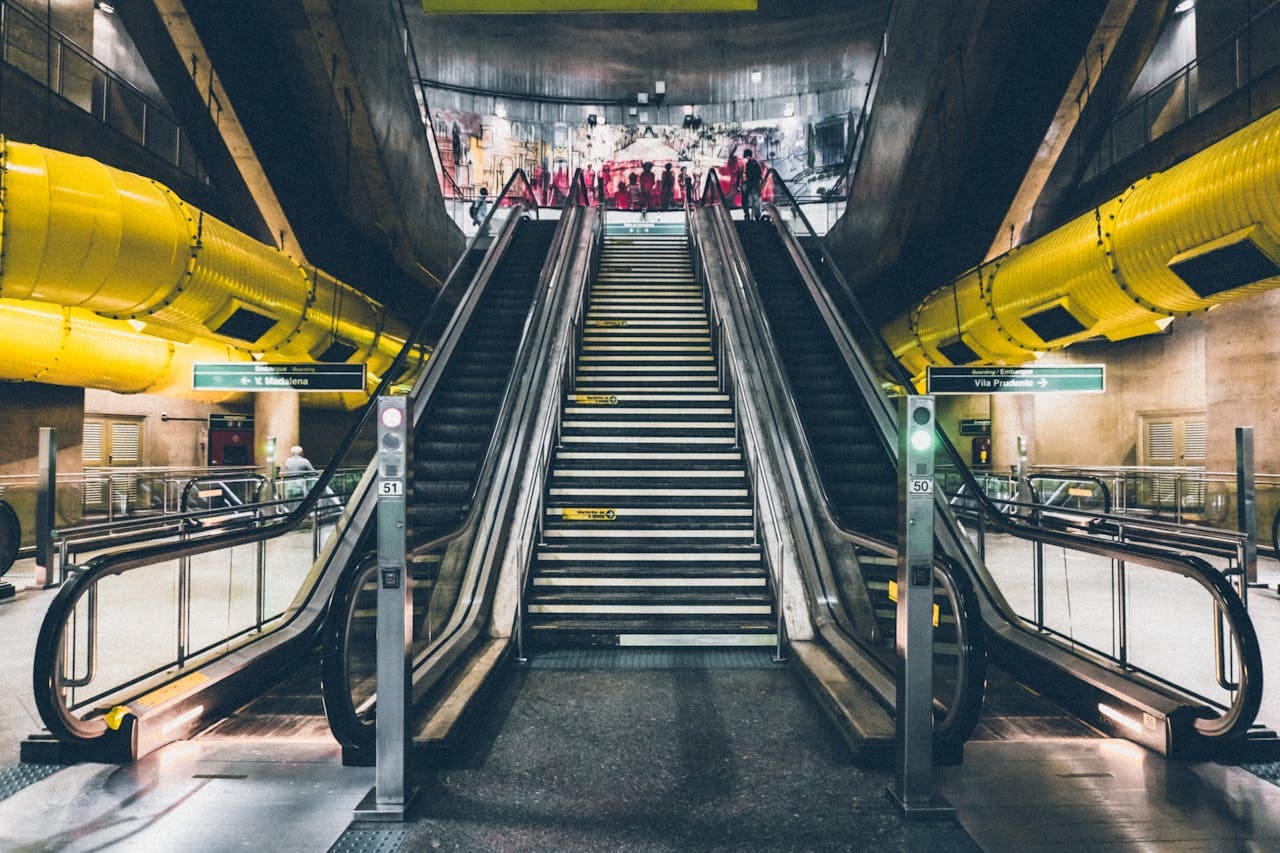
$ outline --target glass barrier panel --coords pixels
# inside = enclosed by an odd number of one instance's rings
[[[1215,676],[1214,611],[1212,599],[1199,583],[1191,579],[1131,563],[1126,568],[1128,609],[1128,658],[1133,665],[1192,690],[1207,698],[1226,704],[1231,701],[1230,693],[1217,685]]]
[[[114,79],[109,79],[107,88],[106,119],[108,125],[138,143],[143,142],[146,105],[141,96],[130,88]]]
[[[314,546],[314,514],[311,521],[283,535],[265,541],[264,584],[264,621],[269,621],[284,613],[297,596],[312,566]]]
[[[98,73],[91,59],[73,47],[63,44],[60,54],[61,64],[59,70],[59,94],[85,111],[92,111],[95,81]]]
[[[177,122],[159,110],[149,109],[147,113],[147,118],[145,132],[145,144],[148,149],[162,158],[167,162],[176,164],[178,160],[178,136],[179,130]]]
[[[255,542],[219,551],[190,557],[190,580],[189,653],[194,654],[225,647],[229,638],[252,628],[256,625],[258,546]]]
[[[1016,614],[1029,621],[1034,621],[1036,596],[1034,568],[1035,564],[1034,543],[1018,537],[988,531],[985,538],[985,565],[990,575]]]
[[[7,7],[4,59],[7,63],[41,83],[45,84],[49,83],[48,42],[47,31],[25,16],[14,12],[14,6]]]
[[[1063,636],[1111,656],[1117,655],[1113,574],[1111,560],[1096,555],[1060,547],[1045,545],[1043,549],[1043,593],[1045,626]]]
[[[109,696],[122,684],[133,682],[170,667],[175,661],[178,644],[178,619],[177,612],[178,570],[176,561],[169,561],[122,574],[104,577],[95,586],[96,606],[90,608],[89,595],[82,596],[77,606],[73,625],[67,627],[69,659],[65,672],[72,677],[88,676],[86,685],[70,688],[69,703],[73,706],[110,707]],[[90,647],[96,666],[90,664]]]

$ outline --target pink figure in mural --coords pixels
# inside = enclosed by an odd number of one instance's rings
[[[619,210],[625,210],[629,209],[629,200],[628,185],[624,180],[619,180],[615,197],[615,207]]]
[[[647,210],[653,206],[653,200],[655,184],[655,176],[653,172],[653,162],[645,162],[642,166],[642,170],[639,176],[639,185],[641,198],[642,210],[647,214]]]
[[[628,175],[628,181],[626,189],[627,195],[628,209],[637,210],[641,210],[642,214],[647,213],[647,204],[645,204],[642,191],[639,183],[637,174],[633,172]]]
[[[613,186],[612,170],[610,162],[607,161],[602,164],[600,171],[600,177],[602,189],[600,203],[603,204],[606,202],[606,195],[612,192]]]
[[[533,166],[530,176],[534,196],[540,206],[546,203],[543,187],[545,174],[540,161]]]
[[[592,204],[595,191],[595,182],[596,174],[592,165],[588,164],[583,174],[583,182],[586,192],[587,198],[586,200],[587,204]]]
[[[561,205],[568,194],[569,178],[566,166],[562,163],[556,170],[552,182],[552,186],[553,194],[551,203],[556,206]]]
[[[736,152],[731,152],[724,167],[719,176],[720,185],[727,204],[731,207],[738,206],[738,201],[736,189],[739,183],[740,164]]]
[[[673,164],[669,162],[665,164],[661,174],[660,185],[661,189],[660,198],[660,209],[665,210],[669,210],[674,206],[676,177],[673,168]]]

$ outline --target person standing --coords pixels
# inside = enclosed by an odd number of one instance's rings
[[[744,149],[743,156],[742,207],[747,220],[758,221],[761,217],[761,190],[763,175],[760,163],[754,159],[752,149]]]

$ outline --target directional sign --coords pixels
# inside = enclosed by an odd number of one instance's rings
[[[337,364],[311,363],[299,364],[242,362],[238,363],[198,363],[194,365],[193,390],[231,390],[247,392],[284,391],[364,391],[366,386],[365,364]]]
[[[927,371],[928,392],[932,394],[1050,393],[1062,392],[1097,393],[1105,391],[1105,365],[1079,365],[1067,367],[1030,366],[1024,367],[929,367]]]

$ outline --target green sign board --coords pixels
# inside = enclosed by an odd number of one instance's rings
[[[1006,367],[928,367],[927,372],[927,391],[932,394],[1057,393],[1061,392],[1098,393],[1105,391],[1105,365],[1081,365],[1057,367],[1037,366]]]
[[[365,364],[336,364],[314,363],[297,364],[279,363],[242,362],[238,363],[198,363],[194,365],[193,391],[233,391],[254,392],[277,391],[364,391],[366,385]]]

